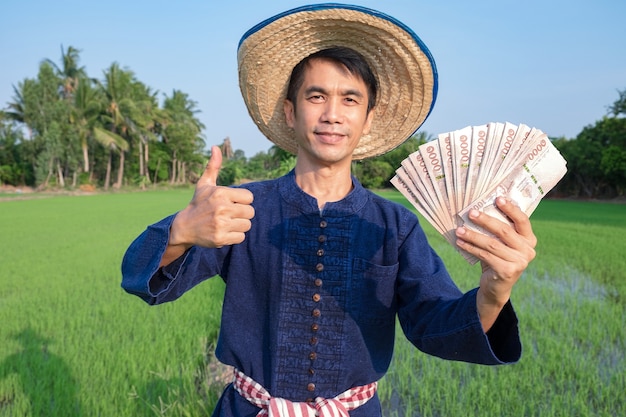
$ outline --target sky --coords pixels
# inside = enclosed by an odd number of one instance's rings
[[[439,78],[439,91],[434,109],[420,130],[434,136],[470,125],[507,121],[537,127],[553,137],[573,138],[585,127],[601,119],[626,87],[626,0],[528,0],[524,1],[400,0],[354,0],[349,3],[375,9],[394,17],[410,27],[428,47],[435,59]],[[147,0],[29,0],[5,1],[0,6],[0,108],[4,108],[14,97],[13,87],[26,78],[36,78],[40,62],[47,58],[61,65],[61,51],[71,46],[80,50],[80,62],[90,77],[102,79],[104,71],[114,62],[134,72],[138,80],[160,93],[159,98],[179,89],[197,103],[198,117],[205,126],[204,137],[207,145],[220,144],[229,136],[234,148],[243,150],[248,157],[269,149],[273,144],[260,133],[249,117],[238,87],[236,53],[239,40],[248,29],[265,19],[289,9],[312,3],[308,1],[180,0],[175,1]]]

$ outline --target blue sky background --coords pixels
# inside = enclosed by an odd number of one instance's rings
[[[626,90],[626,0],[435,1],[405,0],[393,1],[355,0],[350,3],[377,9],[394,17],[411,27],[430,49],[436,61],[439,74],[439,95],[433,112],[421,129],[432,135],[490,121],[508,121],[538,127],[552,136],[575,137],[583,128],[602,118],[618,96],[618,90]],[[198,103],[199,117],[206,126],[205,137],[207,145],[218,144],[228,135],[235,149],[243,149],[248,157],[271,146],[250,120],[240,95],[237,81],[236,50],[240,37],[252,26],[264,19],[291,8],[311,3],[307,1],[180,0],[166,1],[21,0],[4,2],[0,7],[0,108],[13,98],[13,87],[25,78],[35,78],[42,59],[49,58],[60,64],[61,48],[72,46],[81,50],[81,63],[91,77],[100,78],[113,61],[133,71],[139,80],[169,96],[174,88],[185,92]]]

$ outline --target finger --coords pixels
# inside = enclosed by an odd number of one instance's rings
[[[229,221],[229,226],[228,230],[224,230],[215,235],[214,239],[209,247],[222,247],[224,246],[242,243],[245,239],[246,234],[251,228],[251,221],[243,219],[234,219]]]
[[[511,249],[494,239],[489,237],[489,241],[469,241],[463,240],[463,236],[461,233],[461,238],[457,240],[457,245],[464,250],[478,258],[481,262],[483,273],[483,277],[489,277],[492,282],[499,277],[507,280],[512,278],[516,279],[526,267],[529,261],[518,252]]]
[[[517,207],[511,202],[503,198],[497,198],[496,204],[501,213],[508,217],[505,220],[502,216],[494,217],[493,213],[488,214],[475,209],[469,211],[469,216],[470,220],[485,231],[501,240],[506,244],[510,246],[516,246],[516,241],[521,238],[526,239],[527,237],[520,234],[515,225],[514,221],[509,217],[509,213],[521,223],[526,215]]]
[[[236,219],[232,219],[230,223],[230,233],[244,233],[250,230],[252,226],[252,224],[251,220],[242,218],[238,218]]]
[[[519,234],[513,227],[483,213],[477,211],[470,213],[470,217],[475,224],[479,224],[492,233],[496,237],[491,237],[481,233],[462,226],[456,229],[457,245],[471,254],[493,266],[500,260],[510,262],[525,267],[535,256],[535,252],[534,247],[536,243],[536,239],[531,231],[531,237],[526,237]]]
[[[536,244],[536,239],[532,229],[531,223],[527,214],[522,211],[515,203],[507,199],[501,197],[496,200],[497,207],[512,221],[517,232],[528,240],[532,245]]]
[[[514,257],[512,249],[497,238],[491,237],[484,234],[461,226],[456,229],[457,243],[458,246],[475,256],[479,259],[492,265],[495,259],[511,259]]]
[[[224,245],[233,245],[242,243],[245,239],[245,233],[243,232],[229,232],[225,242]]]
[[[253,210],[251,205],[254,199],[253,194],[250,190],[243,188],[219,187],[213,191],[213,198],[217,200],[221,200],[222,202],[237,203],[233,206],[227,206],[228,210],[236,210],[238,206],[249,207],[249,209]]]
[[[505,223],[500,219],[474,209],[469,212],[469,219],[475,224],[481,227],[490,234],[508,245],[512,244],[516,238],[517,233],[513,226],[510,222]],[[470,232],[467,234],[470,236],[475,236],[476,242],[480,246],[481,246],[480,242],[491,243],[491,238],[486,234]]]
[[[217,186],[217,179],[221,168],[222,162],[222,158],[221,149],[217,146],[212,146],[211,151],[211,156],[199,181],[201,184],[208,185]]]
[[[236,203],[232,208],[232,218],[247,219],[252,219],[255,214],[255,208],[251,205],[252,201],[252,193],[243,193],[241,198],[238,198],[238,201],[232,201]],[[239,190],[233,190],[236,191],[241,191]],[[241,190],[244,191],[249,191],[247,190]]]

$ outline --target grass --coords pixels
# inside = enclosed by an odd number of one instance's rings
[[[173,190],[71,197],[67,196],[0,201],[0,395],[0,416],[209,416],[221,387],[213,383],[209,365],[213,342],[218,331],[223,283],[219,280],[209,280],[174,302],[152,308],[120,289],[120,261],[127,246],[147,225],[181,208],[191,198],[192,190]],[[545,200],[533,215],[533,227],[539,239],[538,255],[515,289],[512,300],[519,316],[524,353],[520,362],[514,366],[488,367],[444,361],[424,355],[408,344],[399,332],[392,368],[379,386],[386,416],[480,416],[503,415],[530,416],[626,416],[623,394],[626,390],[625,281],[624,233],[626,229],[626,205]],[[471,267],[426,223],[422,223],[434,247],[441,254],[460,287],[467,290],[477,284],[478,267]],[[382,192],[389,199],[405,202],[397,192]]]
[[[532,216],[534,230],[538,238],[537,257],[516,286],[512,299],[520,320],[520,330],[524,351],[522,358],[516,366],[486,367],[444,361],[418,353],[404,338],[399,337],[391,370],[382,383],[381,394],[389,416],[489,416],[493,415],[530,416],[611,416],[626,415],[623,393],[626,389],[626,337],[623,326],[626,321],[626,287],[623,272],[626,268],[624,234],[626,230],[626,206],[606,203],[589,203],[554,200],[545,200]],[[467,290],[477,285],[479,267],[470,267],[423,221],[433,245],[444,258],[451,273],[461,288]],[[388,198],[404,202],[392,193]]]
[[[129,297],[120,287],[120,262],[125,249],[133,238],[149,223],[175,210],[190,197],[189,192],[177,192],[61,197],[0,203],[0,217],[2,269],[0,273],[0,384],[0,416],[141,416],[170,415],[179,407],[194,415],[211,415],[207,405],[216,395],[203,382],[206,361],[219,324],[221,289],[218,280],[184,296],[177,302],[150,309],[137,298]]]

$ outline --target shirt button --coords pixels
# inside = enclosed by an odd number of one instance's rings
[[[314,375],[315,374],[315,370],[313,368],[309,368],[309,369],[308,371],[310,375]]]
[[[317,252],[317,256],[320,257],[324,255],[324,250],[322,249],[318,249]]]
[[[317,354],[315,352],[311,352],[309,355],[309,359],[311,360],[315,360],[317,358]]]
[[[322,299],[321,298],[320,294],[314,294],[312,298],[314,302],[318,302]]]
[[[315,317],[320,317],[321,315],[321,311],[318,309],[314,309],[312,312],[312,316]]]
[[[307,389],[309,392],[313,392],[315,389],[316,388],[314,383],[310,383],[307,385]]]
[[[320,223],[320,227],[322,228],[326,228],[328,224],[326,220],[322,220]]]
[[[316,271],[321,272],[324,270],[324,265],[322,263],[318,263],[315,268],[316,268]]]
[[[313,398],[307,398],[305,401],[306,403],[311,404],[315,401],[314,400]]]
[[[316,345],[318,342],[318,341],[317,337],[312,337],[310,340],[310,344],[312,345]]]
[[[321,235],[318,237],[318,241],[321,243],[324,243],[326,241],[327,237],[325,235]]]
[[[321,287],[323,283],[322,279],[318,278],[316,280],[315,278],[314,285],[317,287]]]
[[[313,332],[317,332],[319,329],[319,324],[315,323],[313,325],[312,323],[311,329]]]

